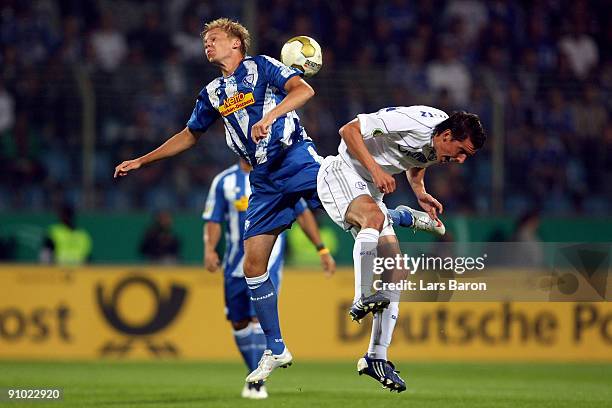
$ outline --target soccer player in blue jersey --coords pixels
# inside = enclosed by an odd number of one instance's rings
[[[202,216],[204,220],[204,264],[211,273],[219,269],[220,259],[216,251],[225,223],[225,253],[223,259],[225,303],[227,317],[233,328],[236,343],[250,372],[255,369],[266,347],[266,339],[257,318],[244,277],[243,269],[244,255],[243,236],[249,197],[251,193],[251,189],[248,177],[252,167],[242,158],[238,164],[234,165],[220,173],[213,180]],[[328,250],[322,243],[316,221],[312,212],[300,201],[296,204],[295,213],[299,224],[319,252],[323,268],[329,276],[335,271],[335,262]],[[286,242],[285,233],[281,233],[272,250],[268,265],[268,272],[275,287],[279,289],[282,275],[283,259]],[[245,384],[242,393],[243,398],[260,399],[267,398],[267,391],[262,382]]]
[[[317,176],[321,160],[295,111],[314,96],[314,90],[301,77],[301,72],[265,55],[247,56],[250,39],[248,31],[240,24],[223,17],[206,24],[202,33],[206,58],[219,68],[222,75],[209,83],[199,94],[187,126],[156,149],[138,158],[126,161],[116,166],[114,177],[124,176],[131,171],[159,160],[173,156],[193,146],[204,132],[218,119],[223,119],[228,146],[254,168],[250,174],[251,193],[246,214],[244,237],[245,256],[243,267],[246,282],[251,291],[251,299],[266,338],[267,346],[257,368],[247,376],[246,382],[255,383],[266,379],[275,368],[289,366],[293,359],[283,340],[278,317],[276,289],[267,270],[268,261],[278,235],[295,221],[295,207],[302,197],[312,209],[321,206],[317,194]],[[415,214],[403,217],[411,222],[401,226],[410,226]]]
[[[256,369],[247,376],[246,382],[253,383],[266,379],[275,368],[289,366],[293,357],[284,343],[279,322],[277,306],[277,291],[268,272],[268,262],[278,235],[295,221],[295,207],[302,197],[313,208],[319,207],[316,182],[320,159],[295,110],[305,104],[314,94],[314,90],[300,76],[301,72],[286,66],[274,59],[263,55],[247,56],[250,39],[248,31],[240,24],[223,17],[205,24],[203,35],[206,58],[219,68],[222,75],[203,88],[197,98],[193,112],[185,128],[154,150],[138,158],[122,162],[115,169],[115,177],[122,176],[142,166],[177,154],[193,146],[201,135],[218,119],[223,119],[228,146],[253,167],[250,175],[251,193],[245,219],[243,270],[257,316],[266,338],[266,349]]]

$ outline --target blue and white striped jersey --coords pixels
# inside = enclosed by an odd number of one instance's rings
[[[256,123],[268,112],[280,103],[286,95],[284,88],[287,81],[292,77],[301,74],[298,70],[286,66],[273,58],[262,55],[245,57],[231,76],[217,78],[208,84],[198,95],[195,106],[187,125],[190,130],[202,132],[207,130],[219,117],[223,118],[227,145],[234,151],[254,167],[272,161],[285,148],[302,140],[310,140],[295,111],[291,111],[275,120],[267,137],[255,145],[250,136],[252,126]]]
[[[225,231],[225,254],[223,259],[224,277],[243,277],[244,246],[243,240],[248,202],[251,191],[249,180],[249,173],[243,170],[236,164],[218,174],[214,179],[211,185],[202,216],[203,220],[226,224]],[[281,268],[284,254],[285,242],[285,233],[281,233],[278,238],[272,251],[268,265],[270,273],[278,273],[269,268]],[[305,201],[301,200],[295,208],[295,216],[300,215],[307,207]]]

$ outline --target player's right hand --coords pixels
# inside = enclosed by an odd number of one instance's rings
[[[114,178],[116,178],[119,176],[125,176],[130,170],[134,170],[140,168],[142,164],[141,164],[140,160],[136,159],[132,160],[130,160],[122,162],[122,163],[115,167]]]
[[[206,251],[205,254],[204,263],[207,270],[211,272],[214,272],[219,268],[220,264],[220,260],[218,255],[216,251]]]
[[[268,116],[264,116],[261,120],[254,124],[251,129],[251,137],[253,141],[257,144],[268,136],[271,126],[273,122]]]
[[[386,173],[380,168],[375,171],[371,173],[374,183],[380,192],[384,194],[389,194],[395,191],[396,187],[395,179],[390,175]]]
[[[430,218],[434,220],[438,220],[438,212],[441,213],[443,212],[443,207],[441,203],[431,195],[427,193],[423,193],[418,195],[417,194],[417,199],[421,207],[429,214]]]

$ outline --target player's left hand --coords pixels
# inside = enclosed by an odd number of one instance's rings
[[[336,268],[336,264],[334,259],[331,255],[330,253],[325,253],[320,255],[321,264],[327,278],[331,277],[335,272]]]
[[[437,213],[443,213],[443,207],[441,203],[427,192],[416,197],[418,201],[420,206],[427,212],[432,219],[438,220],[438,216]]]
[[[253,141],[257,144],[262,140],[266,138],[270,130],[273,120],[268,117],[269,116],[264,116],[261,120],[254,124],[251,129],[251,137]]]

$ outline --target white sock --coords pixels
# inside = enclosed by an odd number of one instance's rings
[[[353,251],[355,287],[354,303],[358,300],[364,292],[368,292],[368,288],[372,288],[368,280],[362,283],[362,277],[364,273],[370,278],[371,278],[374,259],[377,253],[376,249],[380,233],[379,231],[373,228],[366,228],[360,230],[356,236]]]
[[[399,302],[391,302],[387,308],[381,312],[376,313],[373,319],[372,330],[368,352],[368,357],[378,359],[387,360],[387,350],[390,344],[398,316],[399,306]]]

